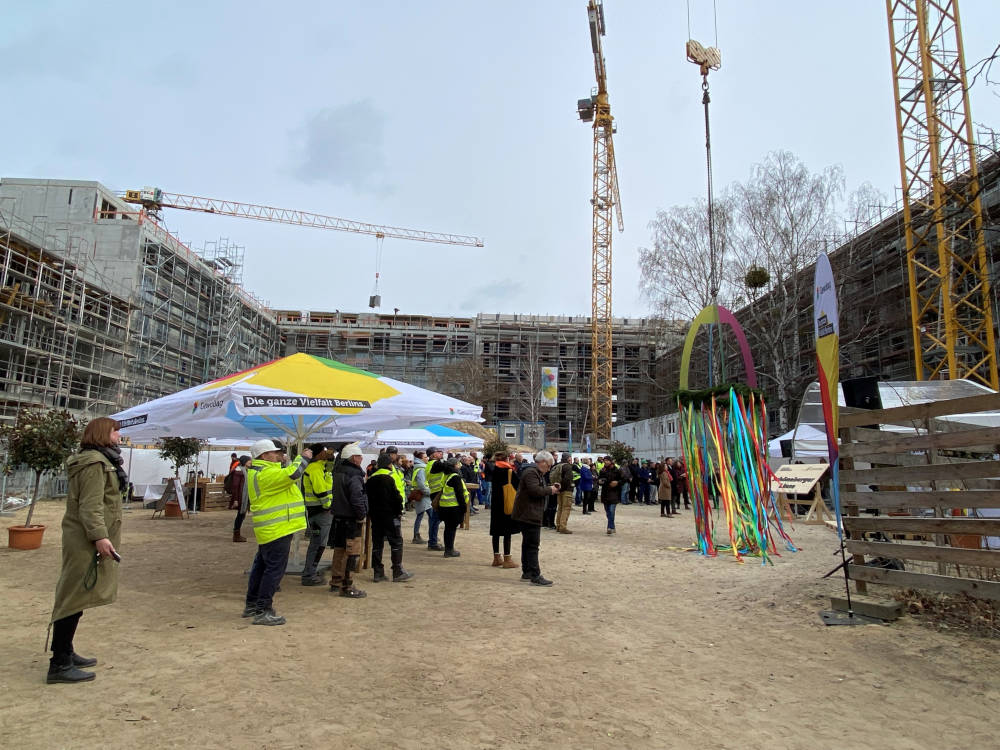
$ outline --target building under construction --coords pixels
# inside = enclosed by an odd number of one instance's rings
[[[3,362],[0,380],[6,399],[2,418],[11,419],[21,405],[64,405],[84,415],[103,414],[272,359],[279,352],[280,336],[273,313],[241,287],[242,249],[223,240],[206,246],[200,255],[96,181],[4,179],[0,183],[0,213],[5,217],[0,236],[0,251],[5,251],[0,301],[3,311]]]
[[[242,287],[243,249],[223,239],[194,252],[147,215],[95,181],[0,179],[0,204],[11,225],[19,222],[27,230],[8,229],[3,293],[4,331],[28,314],[24,330],[42,330],[48,297],[59,297],[24,279],[46,262],[45,283],[59,285],[63,276],[74,279],[76,295],[104,296],[109,311],[71,323],[5,341],[8,373],[0,372],[0,386],[11,396],[1,417],[11,419],[21,405],[65,405],[83,414],[107,413],[296,351],[320,355],[483,404],[488,418],[546,424],[546,440],[559,446],[593,431],[591,400],[591,318],[480,314],[474,317],[271,310]],[[615,319],[612,371],[616,420],[635,420],[651,415],[653,366],[660,329],[646,319]],[[541,406],[541,367],[558,368],[557,405]],[[16,255],[40,258],[28,271]],[[58,320],[71,320],[71,313],[58,308]],[[81,369],[87,356],[93,373]]]
[[[589,317],[483,314],[471,317],[275,310],[287,352],[300,351],[326,357],[482,404],[487,420],[545,422],[546,441],[561,447],[575,435],[575,446],[594,428],[589,410],[591,390],[591,330]],[[652,414],[651,391],[656,348],[660,329],[647,319],[614,319],[613,391],[616,419],[632,421]],[[557,406],[541,406],[542,367],[558,368]]]
[[[872,377],[882,381],[917,381],[915,345],[910,311],[904,217],[900,206],[876,209],[870,222],[836,243],[829,256],[837,283],[840,308],[841,378]],[[779,393],[768,373],[770,353],[761,345],[750,323],[754,312],[752,304],[733,312],[743,325],[757,365],[759,383],[767,398],[771,434],[775,434],[792,424],[780,425],[778,403],[788,404],[787,418],[792,420],[807,386],[816,379],[815,344],[813,326],[812,293],[813,266],[798,272],[805,282],[798,284],[799,294],[795,311],[796,325],[787,328],[786,338],[797,343],[790,350],[795,374],[784,394]],[[1000,269],[1000,158],[995,147],[984,150],[980,180],[984,238],[990,279],[995,280]],[[667,414],[677,409],[672,397],[678,387],[681,347],[677,346],[663,353],[655,366],[660,378],[656,390],[655,414]],[[726,346],[726,380],[744,382],[743,365],[735,345]],[[692,357],[692,387],[704,387],[707,364],[701,338],[695,349],[703,352]],[[998,285],[991,284],[989,304],[997,337]],[[770,303],[766,295],[753,304],[764,307]],[[946,379],[951,375],[946,369],[941,375]]]

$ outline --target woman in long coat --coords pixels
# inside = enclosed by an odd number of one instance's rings
[[[62,523],[62,564],[51,620],[53,653],[47,676],[47,683],[69,683],[93,680],[96,674],[79,669],[95,665],[98,659],[81,657],[74,652],[73,638],[84,609],[115,602],[118,585],[118,567],[116,547],[120,544],[123,494],[129,485],[120,454],[118,425],[114,419],[102,417],[91,421],[84,430],[80,452],[66,460],[69,483],[65,514]]]
[[[512,464],[508,463],[508,455],[503,452],[498,452],[493,455],[493,461],[487,464],[486,472],[491,484],[491,503],[490,532],[494,557],[492,567],[513,568],[518,567],[511,557],[511,545],[512,535],[519,532],[519,527],[505,511],[504,504],[504,488],[509,482],[516,492],[519,485],[518,475]],[[500,542],[503,538],[503,554],[500,553]]]
[[[673,516],[672,478],[666,462],[657,465],[658,486],[657,495],[660,505],[661,517],[669,517]]]

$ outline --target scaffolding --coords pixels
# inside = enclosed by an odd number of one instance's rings
[[[0,207],[0,386],[0,421],[11,422],[23,408],[65,408],[84,420],[114,412],[122,402],[125,373],[125,348],[129,335],[129,305],[127,296],[88,282],[81,264],[72,259],[86,257],[81,239],[69,234],[67,227],[34,221],[30,224],[15,216],[16,202],[5,200]]]

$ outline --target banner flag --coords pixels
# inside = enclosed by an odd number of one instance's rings
[[[558,404],[558,368],[545,366],[541,370],[541,406],[546,407],[556,407]]]
[[[838,435],[839,412],[838,399],[839,373],[839,314],[835,283],[832,269],[827,254],[821,254],[816,262],[814,292],[814,326],[816,345],[817,368],[827,440],[829,460],[831,468],[831,484],[838,534],[843,538],[839,493],[839,458]]]

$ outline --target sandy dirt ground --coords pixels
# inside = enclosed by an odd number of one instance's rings
[[[819,578],[834,565],[835,536],[825,528],[799,526],[793,534],[802,551],[783,555],[772,568],[674,550],[692,540],[691,515],[661,520],[656,506],[621,506],[616,537],[606,537],[603,514],[570,517],[574,535],[542,534],[541,568],[556,584],[546,590],[519,581],[520,571],[492,568],[485,512],[457,537],[462,558],[448,559],[406,541],[405,564],[417,576],[408,584],[370,583],[370,571],[360,577],[368,599],[345,600],[287,577],[275,607],[289,619],[286,627],[254,627],[241,617],[247,570],[256,544],[232,544],[229,512],[204,513],[187,520],[151,520],[149,510],[125,514],[119,602],[84,613],[76,641],[78,652],[100,658],[96,682],[46,686],[43,646],[59,564],[61,503],[41,503],[35,518],[49,525],[42,549],[29,553],[0,548],[0,584],[3,594],[0,664],[0,746],[7,748],[598,748],[997,748],[1000,665],[995,642],[921,627],[906,619],[889,626],[824,628],[816,614],[843,583]],[[22,518],[0,518],[3,528]]]

